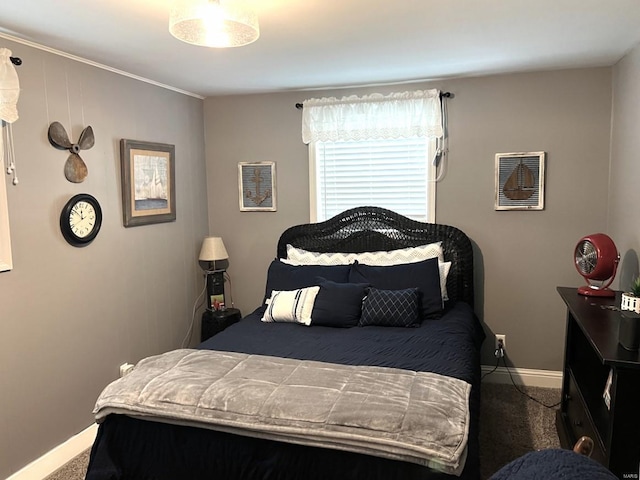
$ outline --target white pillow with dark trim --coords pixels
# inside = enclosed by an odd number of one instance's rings
[[[267,305],[263,316],[261,320],[268,323],[277,322],[281,322],[300,323],[306,325],[311,325],[311,315],[314,305],[316,297],[320,289],[319,285],[290,291],[272,291],[270,298],[266,301]]]

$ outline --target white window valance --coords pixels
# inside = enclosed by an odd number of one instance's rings
[[[303,101],[302,136],[304,143],[323,141],[355,141],[375,139],[412,138],[418,137],[429,138],[440,138],[443,134],[440,92],[435,89],[394,93],[389,95],[375,94],[361,97],[355,96],[344,97],[339,99],[334,97],[314,99]]]

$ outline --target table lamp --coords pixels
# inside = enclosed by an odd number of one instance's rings
[[[206,237],[203,242],[199,257],[199,263],[206,275],[207,297],[207,307],[209,311],[225,310],[224,285],[224,274],[229,265],[228,256],[227,252],[221,237]]]

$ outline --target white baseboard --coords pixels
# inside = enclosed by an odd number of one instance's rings
[[[495,371],[484,378],[482,382],[500,384],[511,384],[512,382],[509,372],[510,371],[514,381],[517,385],[550,388],[562,388],[563,371],[554,371],[516,368],[510,367],[508,370],[504,367],[498,367]],[[482,374],[483,376],[495,368],[488,365],[482,365]]]
[[[94,442],[97,432],[98,425],[94,423],[87,428],[51,450],[9,477],[5,480],[41,480],[56,471],[82,452],[91,447]]]

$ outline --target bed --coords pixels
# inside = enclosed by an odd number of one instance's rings
[[[278,241],[277,256],[268,268],[264,300],[250,315],[193,349],[179,350],[142,360],[128,375],[107,387],[96,404],[98,435],[93,445],[86,479],[330,479],[479,479],[480,348],[485,334],[474,312],[473,259],[470,239],[456,227],[417,222],[388,210],[375,207],[358,207],[321,223],[294,226],[283,232]],[[397,440],[402,434],[386,429],[409,423],[406,418],[439,426],[419,426],[421,445],[406,448]],[[173,417],[164,411],[165,405],[187,396],[196,397],[198,404]],[[253,412],[269,407],[269,413],[246,424],[246,412],[236,414],[236,403]],[[174,396],[169,403],[166,392],[146,396],[151,386],[168,385]],[[153,405],[128,405],[142,397],[161,399]],[[181,375],[191,378],[191,385],[177,387],[171,383]],[[250,403],[261,395],[266,383],[272,388],[257,407]],[[224,409],[223,418],[201,425],[201,419],[216,416]],[[213,371],[224,370],[223,377],[212,377]],[[134,386],[121,383],[130,377]]]

